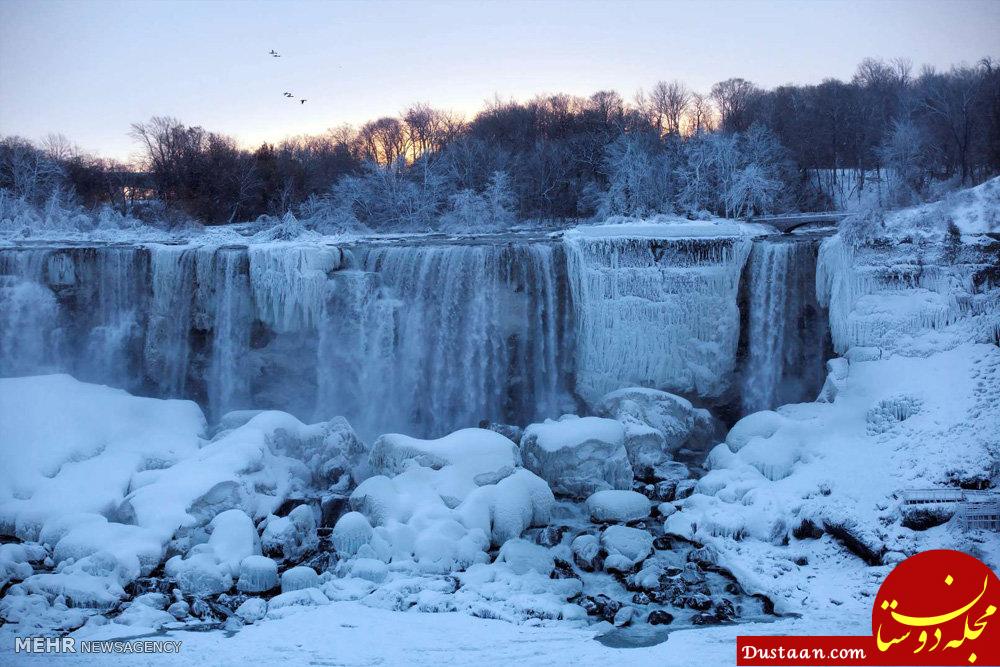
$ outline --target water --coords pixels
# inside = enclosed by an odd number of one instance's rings
[[[815,242],[767,239],[756,242],[749,257],[745,281],[747,324],[745,333],[746,351],[742,367],[741,407],[743,414],[774,408],[784,404],[814,400],[822,385],[828,336],[826,314],[817,303],[815,294],[816,248]]]

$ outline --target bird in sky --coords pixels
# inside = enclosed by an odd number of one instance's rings
[[[289,92],[285,92],[284,95],[287,98],[291,98],[294,96]]]
[[[307,100],[305,99],[300,99],[300,104],[304,104]]]

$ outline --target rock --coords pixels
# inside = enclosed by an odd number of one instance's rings
[[[603,594],[595,596],[584,596],[579,603],[590,616],[598,616],[609,623],[613,623],[616,615],[622,607],[621,603]]]
[[[557,557],[554,561],[554,569],[549,578],[558,579],[578,579],[580,578],[574,570],[572,564]]]
[[[303,566],[297,566],[285,571],[280,577],[281,592],[283,593],[306,588],[318,588],[320,584],[318,574],[312,568]]]
[[[250,598],[245,601],[236,609],[235,614],[246,623],[251,624],[264,618],[266,614],[268,605],[266,601],[260,598]]]
[[[709,546],[705,546],[692,550],[688,552],[686,560],[691,563],[696,563],[701,569],[710,569],[718,566],[718,554],[715,549]]]
[[[575,563],[583,570],[589,572],[597,571],[603,568],[607,552],[601,545],[598,537],[594,535],[580,535],[573,540],[571,547]]]
[[[278,517],[271,515],[267,520],[261,540],[263,552],[267,555],[295,562],[301,561],[306,555],[316,550],[319,543],[316,522],[311,508],[306,505],[299,505],[286,517]]]
[[[653,544],[654,549],[659,550],[672,550],[673,546],[673,543],[671,539],[668,535],[660,535],[654,539]]]
[[[798,527],[792,528],[792,535],[797,539],[817,539],[823,536],[823,530],[816,525],[812,520],[807,518],[802,520]]]
[[[715,424],[707,410],[695,408],[687,399],[666,392],[644,388],[626,388],[613,391],[603,397],[598,408],[599,414],[621,421],[625,426],[628,455],[637,476],[644,479],[654,477],[656,467],[669,461],[673,453],[683,448],[700,450],[711,441],[715,433]]]
[[[647,497],[634,491],[618,490],[605,490],[594,493],[587,498],[586,504],[592,520],[596,522],[608,522],[623,523],[648,517],[650,512],[650,503]]]
[[[823,523],[824,529],[840,542],[850,551],[872,566],[881,565],[886,548],[871,530],[867,530],[856,521],[849,518],[841,520],[827,519]]]
[[[555,494],[582,499],[597,491],[609,489],[631,489],[633,473],[624,444],[624,428],[620,422],[594,417],[570,417],[558,422],[550,420],[528,426],[521,441],[521,450],[525,467],[534,472],[547,482]]]
[[[669,503],[660,503],[656,508],[658,513],[662,519],[670,516],[678,511],[676,507]]]
[[[674,619],[673,615],[663,610],[653,610],[647,617],[647,622],[651,625],[666,625],[671,623]]]
[[[955,514],[955,507],[908,507],[904,506],[901,510],[902,518],[901,525],[912,530],[921,531],[947,523]]]
[[[622,606],[614,616],[612,622],[615,627],[623,627],[631,623],[631,622],[636,611],[632,607]]]
[[[542,546],[551,548],[561,543],[565,531],[564,527],[549,526],[540,530],[536,537],[536,542]]]
[[[338,416],[322,424],[320,429],[309,437],[301,437],[284,429],[277,429],[268,443],[273,453],[288,456],[303,462],[310,471],[314,485],[332,492],[348,493],[357,481],[353,477],[353,472],[364,460],[368,452],[366,446],[358,437],[349,423],[345,418]]]
[[[239,565],[239,579],[237,583],[237,590],[248,593],[255,593],[267,591],[276,587],[278,583],[277,572],[277,563],[271,559],[263,556],[247,556]]]
[[[632,598],[633,603],[639,605],[646,605],[650,604],[652,600],[646,592],[641,591],[635,593]]]
[[[208,526],[211,531],[208,543],[212,548],[217,558],[230,569],[230,573],[234,576],[238,576],[240,571],[240,565],[245,557],[261,554],[261,545],[256,528],[248,515],[240,509],[233,509],[221,513],[212,519]]]
[[[335,526],[340,517],[350,510],[349,503],[349,495],[336,494],[328,494],[323,496],[320,503],[321,513],[320,527],[329,528]]]
[[[697,483],[697,481],[692,479],[686,479],[679,482],[678,483],[675,490],[675,499],[679,500],[690,497],[693,493]]]
[[[515,574],[524,574],[531,570],[548,577],[553,571],[555,566],[553,554],[546,548],[518,538],[510,540],[502,545],[496,561],[506,563]]]
[[[715,616],[719,622],[731,622],[735,620],[736,616],[736,611],[732,601],[726,599],[722,599],[715,604]]]
[[[368,520],[364,515],[358,512],[350,512],[343,515],[337,523],[331,535],[331,541],[338,554],[344,558],[348,558],[356,554],[362,545],[369,543],[373,535],[373,529]]]
[[[523,435],[523,430],[519,426],[490,422],[489,420],[483,420],[479,422],[479,428],[493,431],[508,438],[515,443],[519,443]]]
[[[679,597],[678,602],[678,606],[685,607],[700,611],[706,611],[712,608],[712,601],[709,596],[699,593],[690,593]]]
[[[167,612],[171,614],[177,621],[182,621],[188,617],[190,613],[190,608],[187,602],[183,601],[179,601],[173,603],[167,607]]]
[[[233,580],[228,566],[221,563],[208,545],[197,545],[183,558],[178,555],[168,560],[165,565],[165,572],[177,582],[179,588],[184,592],[195,597],[205,597],[225,592],[231,589],[233,585]]]
[[[600,543],[609,554],[605,562],[605,569],[612,568],[622,572],[627,571],[643,560],[652,552],[653,538],[651,534],[644,530],[615,525],[605,529],[600,538]]]
[[[720,623],[718,619],[714,614],[703,612],[694,615],[691,619],[692,624],[697,625],[712,625]]]

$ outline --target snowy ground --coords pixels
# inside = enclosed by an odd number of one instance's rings
[[[396,612],[374,609],[355,603],[344,602],[302,611],[267,623],[246,627],[232,636],[219,632],[164,632],[151,638],[180,640],[184,643],[179,655],[14,655],[9,631],[0,628],[0,663],[14,665],[72,664],[77,665],[175,665],[194,661],[207,667],[249,664],[324,665],[539,665],[570,664],[587,667],[622,663],[660,667],[688,667],[695,658],[700,666],[734,664],[736,635],[773,634],[821,634],[832,627],[842,634],[864,634],[871,630],[868,616],[815,618],[808,622],[794,618],[773,623],[729,626],[674,632],[666,641],[655,646],[624,649],[608,647],[593,639],[594,631],[558,625],[528,626],[472,617],[456,613],[430,614]],[[118,626],[80,638],[98,639],[137,637],[133,629]]]

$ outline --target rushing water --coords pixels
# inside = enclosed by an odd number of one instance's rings
[[[0,249],[0,376],[59,371],[147,395],[195,398],[214,419],[233,409],[271,408],[289,411],[308,421],[344,414],[367,438],[392,430],[433,437],[486,420],[520,424],[592,407],[605,391],[636,384],[659,387],[714,404],[736,401],[744,412],[811,398],[821,380],[825,334],[814,294],[815,244],[742,239],[529,239],[513,237],[485,242],[362,244],[343,248],[320,244],[275,244],[260,246],[15,246]]]

